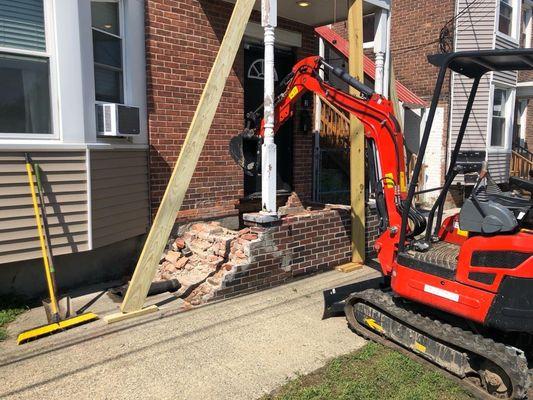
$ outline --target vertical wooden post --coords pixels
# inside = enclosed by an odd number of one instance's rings
[[[218,106],[224,87],[242,40],[255,0],[237,0],[223,40],[207,81],[172,174],[141,254],[128,289],[121,307],[122,313],[133,313],[138,312],[142,309],[161,256],[174,224],[177,212],[181,206],[202,150]]]
[[[350,189],[351,215],[352,227],[351,231],[352,237],[352,263],[357,264],[363,264],[365,259],[365,149],[364,126],[355,116],[350,115]],[[364,83],[363,58],[363,0],[349,0],[348,23],[349,57],[349,73],[360,81]],[[350,87],[351,94],[359,94],[354,88]]]
[[[350,115],[350,188],[352,256],[351,262],[340,266],[335,269],[344,272],[350,272],[361,268],[365,260],[365,149],[364,126],[357,117]],[[360,81],[364,83],[363,56],[363,0],[349,0],[348,19],[349,67],[349,73]],[[350,86],[350,94],[361,95],[356,89]]]

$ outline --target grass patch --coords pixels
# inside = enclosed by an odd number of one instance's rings
[[[458,385],[437,371],[428,368],[395,351],[370,341],[361,349],[353,353],[333,359],[324,367],[308,375],[304,375],[290,381],[271,395],[263,396],[262,400],[365,400],[369,399],[392,400],[465,400],[474,398]]]
[[[24,304],[21,299],[16,297],[10,296],[0,296],[0,341],[5,340],[7,336],[7,332],[6,328],[7,324],[15,320],[17,316],[27,310],[27,308]]]

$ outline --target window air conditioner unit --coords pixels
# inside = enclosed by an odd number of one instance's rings
[[[117,137],[136,136],[140,134],[140,129],[139,108],[135,107],[112,103],[101,103],[96,104],[97,130],[99,136],[112,137]]]

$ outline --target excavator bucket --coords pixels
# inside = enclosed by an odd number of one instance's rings
[[[231,138],[229,145],[229,152],[235,163],[241,167],[246,175],[253,176],[256,170],[257,162],[257,156],[256,152],[248,151],[245,150],[245,141],[257,141],[257,139],[245,137],[245,133],[241,133]]]
[[[326,319],[332,317],[345,314],[344,313],[345,300],[353,293],[369,289],[377,289],[386,286],[384,278],[381,276],[368,279],[337,287],[328,289],[323,291],[324,303],[324,307],[322,319]]]

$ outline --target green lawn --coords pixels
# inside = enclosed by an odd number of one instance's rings
[[[375,343],[370,342],[361,349],[353,353],[333,359],[324,367],[317,371],[290,381],[272,394],[265,396],[262,400],[386,400],[461,400],[474,398],[456,384],[437,371],[426,367],[397,352]]]
[[[15,298],[11,297],[0,297],[0,341],[4,341],[7,336],[6,328],[7,324],[15,320],[16,317],[22,313],[28,308],[23,305],[20,299]]]

